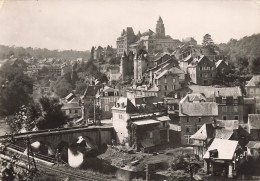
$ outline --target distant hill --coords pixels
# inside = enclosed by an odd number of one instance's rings
[[[240,69],[240,71],[244,70],[245,72],[249,70],[250,72],[254,74],[256,73],[260,73],[260,34],[255,34],[250,36],[246,36],[239,40],[233,39],[231,39],[227,44],[223,43],[218,45],[221,51],[225,53],[226,55],[230,57],[230,62]]]
[[[36,58],[53,58],[68,59],[72,59],[83,58],[84,60],[88,60],[90,57],[90,51],[88,50],[84,51],[68,50],[59,51],[57,50],[52,50],[36,48],[26,47],[28,48],[19,47],[11,46],[13,47],[2,45],[0,45],[0,60],[3,59],[1,60],[8,58],[13,55],[14,57],[25,58],[33,57]]]

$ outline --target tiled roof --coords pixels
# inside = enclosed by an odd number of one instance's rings
[[[247,145],[246,146],[246,147],[251,148],[259,149],[260,147],[260,141],[249,141]]]
[[[218,98],[220,96],[224,97],[228,97],[231,96],[235,98],[240,97],[238,96],[242,96],[242,92],[240,88],[241,87],[224,87],[222,88],[215,88],[215,94]]]
[[[217,120],[216,123],[218,127],[224,128],[228,130],[237,130],[239,127],[239,121],[237,120]]]
[[[187,94],[180,102],[181,103],[187,103],[185,102],[189,103],[190,101],[190,103],[196,101],[200,101],[205,102],[206,100],[205,96],[201,95],[203,94],[197,93],[189,93],[191,94]]]
[[[71,103],[65,103],[62,107],[61,109],[65,110],[66,109],[81,109],[81,108],[78,103],[73,103],[75,102]]]
[[[198,103],[182,103],[180,106],[180,110],[179,115],[182,116],[218,116],[218,105],[216,103],[212,102],[202,102]]]
[[[76,96],[72,93],[71,93],[69,94],[64,98],[68,101],[70,101],[72,99],[74,99],[72,98]]]
[[[131,101],[137,108],[138,106],[140,107],[139,112],[142,113],[152,113],[166,111],[166,108],[162,105],[160,104],[163,104],[163,99],[153,96],[149,96],[151,97],[140,97],[132,99]]]
[[[226,62],[222,60],[218,60],[215,64],[217,68],[222,62],[225,63],[227,66],[227,63]]]
[[[249,129],[260,129],[260,114],[248,114],[248,121]]]
[[[213,138],[214,129],[212,125],[213,124],[203,124],[203,125],[195,134],[190,137],[192,139],[202,140],[206,140],[208,138]]]
[[[125,97],[120,97],[118,101],[117,101],[115,106],[111,109],[123,110],[127,112],[128,113],[138,113],[139,110],[135,107],[129,99]]]
[[[216,129],[215,136],[215,138],[222,139],[226,139],[226,140],[230,139],[233,134],[233,131],[232,130],[222,129]]]
[[[218,151],[218,157],[217,157],[213,159],[226,160],[232,160],[233,158],[233,156],[236,150],[238,145],[238,141],[229,140],[219,139],[215,138],[212,143],[203,157],[204,159],[208,159],[210,158],[209,151],[216,150]]]
[[[88,97],[89,96],[93,97],[96,96],[99,91],[99,89],[102,87],[98,85],[91,86],[90,84],[86,89],[84,93],[84,97]]]
[[[104,92],[113,91],[118,91],[118,89],[115,89],[111,87],[107,86],[105,86],[103,90]]]
[[[207,98],[213,98],[214,96],[214,90],[215,88],[211,86],[206,86],[194,85],[190,85],[189,87],[192,91],[194,93],[201,93]]]
[[[157,121],[152,119],[144,119],[139,121],[135,121],[132,123],[140,126],[142,125],[155,124],[159,124],[160,122],[161,121]]]
[[[244,98],[244,104],[255,104],[255,98]]]
[[[246,86],[260,86],[260,75],[254,75],[251,79]]]

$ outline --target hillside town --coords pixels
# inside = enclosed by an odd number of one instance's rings
[[[89,162],[93,157],[105,161],[118,170],[110,173],[112,177],[104,172],[99,173],[107,176],[102,180],[190,180],[201,180],[213,178],[251,180],[260,180],[259,170],[260,166],[260,68],[259,58],[248,66],[243,66],[244,60],[240,60],[237,64],[232,61],[233,57],[220,45],[216,44],[210,34],[206,33],[200,45],[194,37],[185,37],[181,40],[172,38],[167,31],[167,24],[164,24],[163,17],[159,16],[152,27],[144,32],[128,27],[124,28],[115,40],[116,47],[109,45],[104,47],[100,46],[91,48],[88,58],[79,57],[71,58],[33,56],[29,53],[18,56],[13,52],[7,52],[0,62],[0,73],[1,93],[0,97],[1,117],[6,120],[12,129],[9,134],[1,136],[1,158],[3,176],[8,168],[16,164],[10,165],[7,158],[20,154],[28,156],[28,164],[32,166],[30,159],[38,162],[37,154],[52,158],[54,162],[49,163],[54,168],[70,165],[71,169],[82,168],[85,162],[94,170]],[[63,179],[72,180],[85,180],[71,176]],[[26,145],[19,140],[23,138],[29,141]],[[16,151],[16,146],[23,148],[23,152]],[[74,161],[82,156],[82,160],[79,164]],[[70,134],[68,141],[64,141],[66,134]],[[6,141],[7,137],[15,142]],[[52,141],[57,146],[50,146]],[[53,134],[50,140],[46,137]],[[87,132],[91,132],[90,136],[86,136]],[[91,137],[96,134],[100,136]],[[11,180],[15,179],[7,176]]]

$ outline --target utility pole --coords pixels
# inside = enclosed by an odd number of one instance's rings
[[[96,119],[95,114],[96,112],[95,107],[96,109],[95,102],[95,95],[94,97],[94,113],[93,118],[93,122],[96,126]]]

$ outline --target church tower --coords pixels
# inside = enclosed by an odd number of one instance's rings
[[[160,15],[156,25],[156,33],[158,37],[165,37],[165,29],[162,18],[161,19]]]

